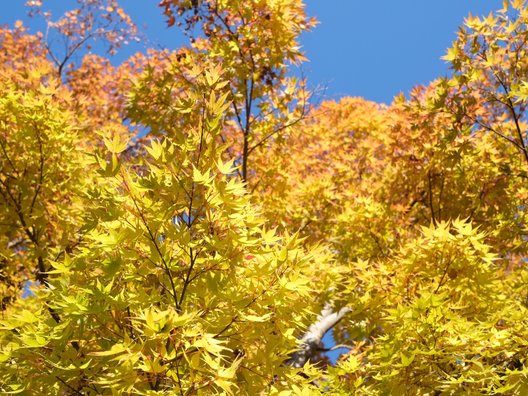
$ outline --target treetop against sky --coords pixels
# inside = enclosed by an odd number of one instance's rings
[[[303,34],[300,41],[309,61],[302,66],[302,73],[307,76],[311,86],[320,88],[322,99],[329,98],[336,99],[343,96],[359,96],[379,102],[390,103],[399,92],[407,93],[415,85],[428,83],[440,75],[446,74],[449,65],[440,59],[455,38],[457,29],[468,15],[486,15],[502,6],[502,0],[469,0],[423,1],[405,0],[399,1],[385,0],[377,1],[333,0],[329,1],[307,0],[306,5],[308,14],[317,18],[320,23],[313,31]],[[155,3],[143,4],[133,0],[124,0],[120,4],[148,39],[143,43],[123,48],[117,56],[116,61],[122,60],[136,51],[149,47],[176,49],[185,42],[185,38],[176,29],[167,29],[164,19]],[[34,29],[46,30],[44,26],[26,17],[27,10],[22,1],[4,3],[0,17],[0,24],[12,24],[17,20],[22,20]],[[75,6],[75,0],[48,3],[47,7],[58,12]]]

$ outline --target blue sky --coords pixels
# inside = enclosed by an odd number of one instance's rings
[[[439,76],[447,73],[447,65],[440,58],[455,38],[457,29],[469,13],[483,15],[502,7],[502,0],[445,0],[441,1],[423,0],[306,0],[308,13],[317,17],[320,23],[315,30],[302,36],[301,42],[310,62],[304,64],[302,68],[312,87],[325,88],[321,98],[336,99],[343,96],[361,96],[374,101],[389,103],[395,95],[401,92],[407,93],[414,85],[427,83]],[[121,4],[149,39],[148,45],[175,48],[184,40],[176,28],[166,29],[157,1],[121,0]],[[17,18],[23,20],[33,28],[35,24],[25,16],[24,0],[12,0],[3,4],[0,23],[12,25]],[[75,6],[75,0],[47,0],[48,4],[64,7]],[[142,47],[132,47],[123,52],[121,56],[128,55]]]
[[[456,31],[468,14],[485,15],[502,7],[502,0],[444,0],[440,1],[424,0],[307,0],[308,12],[318,18],[321,23],[314,31],[303,36],[302,41],[307,55],[311,62],[304,67],[311,83],[328,84],[327,97],[338,98],[345,95],[360,96],[379,102],[389,102],[400,92],[406,93],[415,85],[428,83],[448,71],[447,65],[440,58],[456,37]]]

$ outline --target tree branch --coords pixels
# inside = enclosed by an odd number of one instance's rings
[[[298,368],[303,367],[320,349],[321,342],[325,334],[331,329],[348,313],[353,310],[349,307],[344,307],[335,313],[333,310],[333,301],[328,301],[325,304],[323,309],[317,318],[316,322],[309,327],[308,330],[301,339],[302,344],[299,350],[293,354],[286,364]]]

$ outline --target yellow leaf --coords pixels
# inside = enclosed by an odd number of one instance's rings
[[[104,141],[105,145],[109,151],[116,154],[120,153],[126,149],[128,145],[128,141],[122,141],[119,136],[115,135],[111,140],[104,138]]]
[[[217,167],[220,172],[225,175],[229,175],[229,174],[233,173],[233,164],[234,160],[231,160],[225,163],[223,163],[221,159],[218,159],[217,163]]]
[[[287,260],[288,256],[288,249],[285,247],[283,247],[280,251],[279,253],[278,260],[282,262],[285,262]]]
[[[201,348],[208,352],[212,354],[218,354],[227,348],[221,347],[222,341],[216,339],[211,336],[206,334],[202,337],[193,343],[192,346],[196,348]]]
[[[88,355],[95,356],[110,356],[120,354],[126,351],[128,349],[122,344],[113,344],[110,350],[103,351],[93,352],[88,353]]]
[[[261,316],[253,315],[242,315],[242,318],[247,321],[254,322],[264,322],[268,321],[271,317],[272,316],[271,313],[269,313]]]

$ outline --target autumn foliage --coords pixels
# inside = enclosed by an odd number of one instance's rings
[[[77,7],[56,19],[41,1],[28,1],[31,16],[45,19],[49,32],[32,34],[21,22],[0,29],[0,390],[1,394],[122,395],[313,395],[369,395],[528,394],[528,283],[527,258],[528,142],[526,111],[528,96],[528,6],[521,0],[504,1],[504,8],[486,17],[469,16],[444,58],[451,64],[451,74],[396,98],[389,106],[353,97],[311,105],[313,95],[291,69],[304,61],[298,35],[315,27],[301,0],[169,0],[159,3],[169,27],[185,32],[190,44],[175,51],[148,49],[117,65],[108,56],[138,36],[137,28],[115,0],[77,0]],[[332,362],[320,340],[329,329],[342,354]]]

